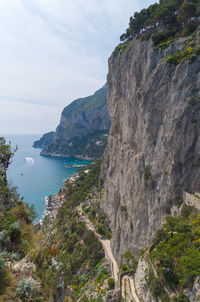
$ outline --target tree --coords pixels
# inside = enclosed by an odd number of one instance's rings
[[[0,169],[2,165],[2,167],[5,171],[7,169],[10,163],[11,158],[13,157],[16,150],[17,150],[17,145],[14,150],[12,150],[10,142],[9,144],[6,144],[6,141],[4,137],[0,137]]]
[[[183,23],[184,23],[190,18],[194,16],[195,16],[196,12],[196,5],[194,3],[190,2],[189,2],[186,0],[184,0],[183,4],[182,4],[177,16],[177,21]]]

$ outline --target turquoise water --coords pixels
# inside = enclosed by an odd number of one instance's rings
[[[45,197],[49,195],[57,193],[64,184],[64,178],[70,178],[77,170],[77,168],[66,168],[65,165],[82,164],[80,165],[88,164],[88,161],[70,158],[57,158],[40,156],[41,149],[32,147],[33,141],[39,139],[39,136],[35,135],[5,135],[6,140],[11,141],[12,146],[18,145],[18,149],[13,158],[7,173],[9,186],[18,186],[18,192],[24,199],[24,200],[30,204],[34,204],[38,215],[36,220],[42,219],[45,209]]]

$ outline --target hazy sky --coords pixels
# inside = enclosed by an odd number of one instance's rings
[[[91,94],[102,86],[106,81],[108,58],[119,41],[120,36],[128,26],[129,18],[132,14],[156,1],[126,0],[0,0],[0,35],[1,39],[0,46],[0,134],[15,133],[43,133],[55,129],[59,121],[62,109],[73,100],[79,97],[83,97]]]

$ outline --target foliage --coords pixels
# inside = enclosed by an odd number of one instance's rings
[[[0,137],[0,167],[2,163],[4,169],[6,170],[8,167],[10,163],[11,158],[14,156],[14,153],[17,149],[17,145],[12,151],[11,143],[7,144],[5,139],[4,137]]]
[[[158,272],[160,280],[166,280],[172,289],[183,289],[189,286],[200,273],[200,249],[199,251],[200,243],[200,214],[190,209],[184,216],[174,217],[170,216],[166,217],[166,222],[161,230],[157,231],[154,242],[154,248],[150,253],[150,257],[158,266]]]
[[[0,286],[0,293],[1,295],[2,291],[4,288],[6,284],[7,270],[5,259],[5,257],[1,252],[0,255],[0,281],[1,279]]]
[[[76,208],[80,203],[85,201],[92,188],[97,188],[97,190],[101,190],[99,179],[101,161],[97,162],[79,170],[79,176],[74,184],[67,184],[65,189],[66,193],[66,199],[59,211],[53,226],[48,221],[44,221],[43,232],[45,238],[41,237],[38,241],[38,246],[32,254],[32,258],[36,265],[37,269],[37,273],[41,280],[44,295],[48,301],[55,294],[55,290],[59,277],[55,264],[55,260],[62,271],[65,287],[70,286],[74,297],[74,301],[78,297],[82,296],[89,286],[99,288],[107,276],[107,273],[100,263],[104,255],[101,244],[92,231],[88,231],[84,223],[80,219],[78,214]],[[85,173],[86,168],[89,172]]]
[[[193,41],[189,40],[188,40],[183,50],[177,52],[172,54],[163,61],[167,61],[165,62],[175,65],[181,64],[181,63],[185,61],[190,61],[188,62],[193,63],[196,59],[197,57],[200,53],[199,49],[197,47],[193,47],[195,46]]]
[[[122,254],[121,258],[121,262],[120,267],[122,271],[131,270],[135,272],[136,272],[138,263],[136,259],[132,253],[132,252],[128,250],[129,251],[127,251],[123,254]]]
[[[96,281],[97,286],[98,284],[102,285],[104,281],[109,275],[105,268],[102,264],[102,262],[100,262],[96,265],[95,270],[95,272],[97,276]]]
[[[177,31],[177,28],[175,27],[173,27],[166,30],[161,30],[154,33],[151,36],[152,39],[156,48],[166,48],[170,46],[175,40],[175,38],[174,38]]]
[[[183,293],[181,293],[177,296],[175,296],[172,298],[172,302],[189,302],[190,301],[188,297]]]
[[[110,289],[114,289],[115,287],[115,282],[113,278],[109,278],[108,281],[109,290]]]
[[[162,284],[160,279],[156,279],[154,276],[151,280],[150,285],[150,289],[154,298],[156,298],[156,299],[163,295],[165,293],[164,291],[163,284]]]
[[[199,1],[177,0],[160,0],[159,2],[149,6],[148,8],[142,9],[139,13],[135,12],[134,16],[130,18],[129,26],[125,33],[120,37],[121,41],[130,40],[136,37],[144,37],[148,39],[152,37],[157,44],[162,41],[166,41],[171,36],[179,35],[181,31],[183,32],[184,27],[191,22],[190,17],[197,17],[193,19],[193,23],[196,29],[197,23],[197,18],[200,14],[199,7]],[[173,27],[173,32],[170,33],[170,31]]]
[[[32,247],[33,243],[33,227],[30,222],[32,221],[29,216],[30,214],[33,218],[33,208],[29,207],[29,205],[24,203],[17,192],[15,188],[11,188],[7,185],[6,174],[7,169],[11,159],[14,154],[14,149],[13,151],[11,147],[11,143],[7,144],[4,138],[0,138],[0,209],[0,276],[1,280],[0,285],[0,292],[6,295],[9,290],[13,292],[11,289],[15,288],[15,283],[13,280],[13,275],[10,271],[8,265],[8,261],[12,263],[19,260],[27,254],[28,250]],[[8,298],[8,300],[12,300],[12,298]]]
[[[87,166],[87,170],[89,170],[89,173],[85,173],[85,168],[79,170],[79,174],[80,176],[77,180],[75,186],[72,185],[68,183],[66,184],[67,192],[67,202],[63,207],[71,205],[77,205],[81,203],[81,201],[85,200],[85,199],[89,193],[92,187],[96,187],[100,190],[101,186],[99,178],[101,164],[102,160],[98,160],[93,164]],[[60,215],[63,210],[61,207],[59,211]]]
[[[120,43],[115,49],[113,52],[113,56],[114,55],[122,54],[127,48],[128,50],[128,48],[130,45],[130,41],[126,40],[128,41],[123,42],[125,43]]]
[[[107,218],[105,214],[102,210],[100,206],[99,202],[91,202],[90,204],[90,199],[89,197],[89,201],[86,202],[82,207],[83,210],[86,214],[95,227],[97,232],[98,233],[103,236],[104,236],[109,239],[111,239],[111,232],[108,226],[107,219]],[[94,195],[91,199],[91,200],[95,199],[95,197]],[[99,196],[101,196],[102,192],[100,192]]]
[[[145,185],[147,185],[151,186],[152,189],[154,189],[155,185],[155,181],[151,173],[149,165],[148,167],[147,165],[144,169],[144,175]]]
[[[32,280],[31,280],[27,278],[23,278],[18,284],[18,286],[16,290],[17,296],[19,296],[22,301],[31,301],[30,298],[33,298],[35,296],[36,292],[36,287]]]
[[[82,157],[96,159],[101,158],[102,155],[107,144],[107,137],[110,125],[107,109],[107,85],[105,85],[93,95],[85,98],[81,98],[74,101],[63,110],[62,117],[63,122],[59,125],[53,138],[50,137],[49,144],[47,139],[46,145],[44,150],[44,154],[50,154],[56,151],[56,153],[65,154],[72,157]],[[96,112],[101,112],[104,117],[103,121],[104,125],[104,130],[101,130],[102,118],[100,117],[97,118]],[[94,119],[92,126],[88,122],[91,118]],[[39,143],[43,143],[43,137]]]
[[[182,22],[184,23],[190,18],[196,15],[196,13],[197,5],[195,3],[187,1],[188,0],[184,0],[178,12],[177,19],[177,21],[182,23]]]

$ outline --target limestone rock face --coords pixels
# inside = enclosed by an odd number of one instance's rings
[[[150,267],[149,269],[149,263],[145,260],[146,259],[141,257],[139,260],[138,265],[136,272],[134,276],[135,285],[138,296],[142,302],[154,302],[155,300],[152,295],[149,289],[148,283]]]
[[[200,98],[200,56],[191,64],[187,61],[176,66],[163,61],[169,55],[183,48],[183,40],[177,41],[166,50],[155,50],[152,41],[141,42],[137,40],[131,42],[129,47],[122,53],[114,53],[109,60],[108,87],[108,104],[111,121],[111,128],[107,147],[104,154],[104,160],[101,172],[101,176],[104,181],[104,194],[103,209],[110,219],[110,226],[113,233],[112,245],[115,256],[119,259],[119,255],[130,249],[137,255],[138,250],[150,244],[157,229],[161,227],[165,216],[170,213],[177,198],[182,198],[183,192],[200,192]]]

